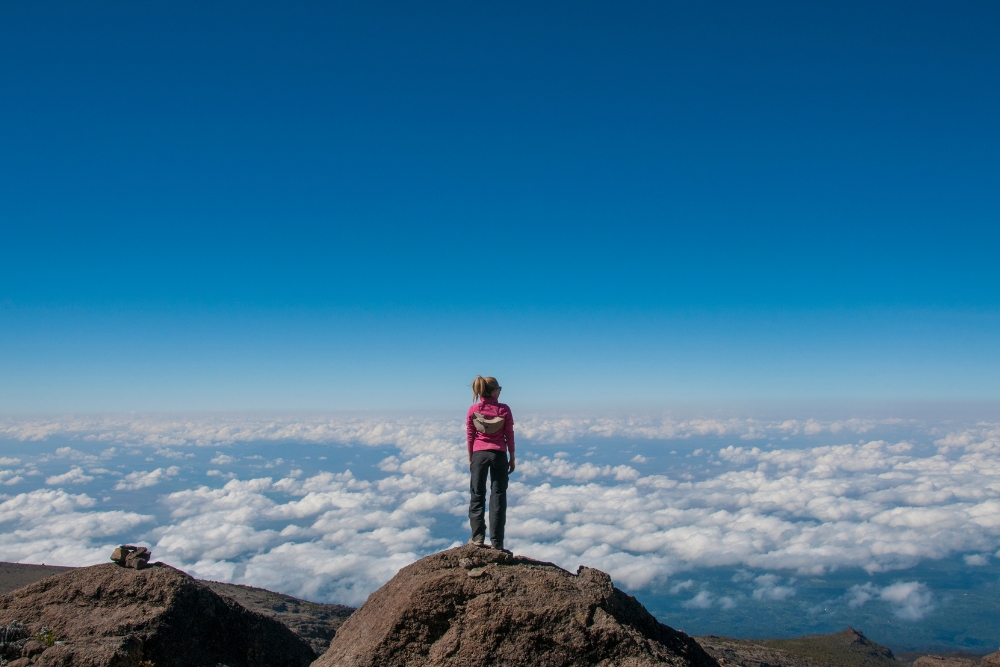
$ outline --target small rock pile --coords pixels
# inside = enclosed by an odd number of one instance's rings
[[[111,560],[121,566],[132,568],[139,570],[147,566],[151,557],[151,552],[145,547],[139,547],[132,545],[121,545],[112,552]]]

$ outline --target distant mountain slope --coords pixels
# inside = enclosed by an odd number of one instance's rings
[[[823,635],[810,635],[793,639],[736,639],[711,635],[696,638],[703,648],[723,665],[732,665],[742,667],[900,667],[890,649],[873,642],[851,627],[841,632]]]
[[[46,577],[73,569],[68,567],[0,562],[0,596],[22,587],[26,586]]]
[[[317,655],[322,655],[327,649],[340,626],[356,609],[345,605],[314,603],[264,589],[242,585],[200,580],[199,581],[218,594],[230,598],[244,607],[279,621],[309,643]]]

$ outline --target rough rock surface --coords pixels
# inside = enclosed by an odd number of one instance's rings
[[[1000,667],[1000,652],[996,652],[987,655],[982,658],[979,664],[983,667]]]
[[[431,555],[406,567],[375,593],[341,626],[329,649],[312,667],[396,667],[421,665],[535,667],[554,667],[591,665],[641,667],[666,664],[681,667],[717,667],[717,663],[691,638],[658,622],[638,601],[614,587],[608,574],[582,566],[576,576],[553,565],[481,547],[467,545]]]
[[[949,656],[933,655],[927,655],[916,659],[913,663],[913,667],[976,667],[978,663],[974,660],[970,659]]]
[[[932,652],[926,651],[920,652],[906,651],[902,651],[895,653],[896,660],[902,663],[907,667],[912,667],[916,660],[923,657],[928,656],[936,657],[946,659],[959,659],[973,662],[977,665],[982,664],[988,667],[1000,667],[1000,654],[997,654],[996,663],[991,666],[986,662],[981,662],[990,656],[960,650],[951,652]]]
[[[758,667],[900,667],[890,649],[868,639],[861,633],[850,627],[841,632],[823,635],[812,635],[791,639],[736,639],[711,635],[696,638],[700,645],[723,666]]]
[[[231,599],[219,596],[183,572],[158,563],[139,570],[109,564],[73,569],[41,580],[0,597],[0,626],[19,621],[38,634],[44,626],[53,632],[54,646],[31,645],[32,654],[10,662],[8,667],[57,667],[137,667],[141,661],[150,661],[157,667],[199,667],[223,664],[229,667],[305,667],[316,657],[309,645],[280,623],[247,610]]]

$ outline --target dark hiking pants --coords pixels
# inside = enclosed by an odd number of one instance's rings
[[[491,479],[489,504],[490,540],[494,546],[503,546],[507,502],[506,493],[508,482],[508,460],[505,452],[492,450],[473,451],[471,466],[471,499],[469,511],[470,522],[473,539],[485,537],[486,531],[484,516],[487,473]]]

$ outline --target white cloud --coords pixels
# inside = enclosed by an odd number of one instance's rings
[[[689,590],[693,587],[694,583],[693,579],[690,579],[674,584],[669,590],[671,594],[676,594],[680,592]]]
[[[89,415],[34,419],[0,417],[0,437],[23,441],[42,441],[55,436],[141,447],[213,446],[260,441],[295,441],[319,443],[351,443],[371,446],[398,445],[422,436],[454,439],[456,431],[461,435],[461,421],[417,416],[389,416],[373,418],[370,413],[332,417],[320,415],[311,418],[278,413],[269,415],[202,415],[196,418],[184,415]],[[763,420],[752,418],[680,418],[669,415],[655,416],[632,415],[628,416],[527,415],[518,419],[518,432],[524,438],[539,443],[568,443],[584,438],[621,438],[666,440],[729,436],[754,439],[785,435],[831,433],[866,433],[880,425],[903,423],[900,419],[792,420]]]
[[[713,603],[713,597],[711,593],[703,590],[691,599],[683,603],[681,605],[688,608],[701,609],[706,609],[711,607]]]
[[[117,541],[115,536],[135,537],[132,531],[154,520],[152,516],[118,510],[104,511],[97,509],[97,501],[85,494],[71,495],[61,489],[39,489],[31,492],[19,494],[0,503],[0,560],[14,562],[28,562],[78,566],[105,562]]]
[[[901,619],[916,621],[920,620],[935,608],[932,595],[926,585],[921,582],[898,582],[882,589],[879,596],[883,600],[889,602],[894,608],[894,614]]]
[[[785,599],[794,596],[796,592],[794,588],[790,586],[782,586],[778,585],[780,578],[773,574],[766,574],[756,577],[754,580],[755,587],[752,594],[754,599],[776,601]]]
[[[982,554],[971,554],[964,556],[964,562],[970,566],[985,566],[989,564],[989,556]]]
[[[636,417],[582,419],[530,417],[518,422],[522,453],[538,442],[570,443],[581,437],[693,439],[700,457],[652,457],[677,465],[645,474],[628,465],[594,463],[567,451],[521,459],[509,489],[508,547],[573,570],[582,563],[607,570],[618,585],[634,590],[661,583],[694,567],[746,567],[746,596],[777,601],[795,597],[794,582],[759,570],[817,575],[840,568],[863,568],[872,573],[909,567],[922,560],[965,554],[969,566],[1000,548],[1000,427],[988,424],[936,435],[936,450],[928,454],[907,440],[879,440],[786,449],[734,445],[712,450],[700,438],[732,437],[732,442],[796,434],[807,446],[817,434],[862,434],[893,420],[688,420]],[[232,456],[218,451],[211,464],[223,467],[239,458],[275,472],[275,477],[229,481],[219,490],[201,486],[164,495],[158,501],[170,514],[159,525],[141,524],[158,557],[196,573],[259,585],[272,584],[289,593],[344,602],[359,601],[403,563],[450,544],[439,527],[464,524],[468,478],[463,432],[459,420],[367,416],[146,418],[124,416],[0,422],[0,434],[32,442],[56,436],[103,448],[101,459],[192,446],[234,447]],[[239,443],[286,440],[395,448],[378,465],[375,479],[358,480],[349,473],[320,472],[281,450],[288,462],[238,452]],[[845,601],[857,607],[875,598],[891,606],[900,618],[914,619],[934,607],[926,585],[913,588],[853,587]],[[180,473],[177,466],[125,473],[113,490],[122,492],[152,486]],[[691,600],[730,609],[743,597],[717,597],[704,590]],[[57,450],[58,457],[90,462],[84,445]],[[217,484],[233,474],[212,469],[201,480]],[[70,514],[102,514],[97,506],[66,509]],[[55,561],[37,541],[34,553],[47,562]],[[31,475],[11,472],[6,479]]]
[[[0,465],[17,465],[21,463],[21,459],[17,458],[4,457],[0,457]]]
[[[935,608],[931,591],[923,582],[898,582],[881,589],[870,582],[863,585],[852,586],[847,592],[848,605],[853,608],[862,606],[871,600],[876,599],[889,603],[897,617],[906,620],[916,621],[922,619]]]
[[[155,453],[160,456],[173,459],[193,458],[195,454],[182,452],[168,448],[156,448]]]
[[[45,483],[54,486],[60,485],[85,483],[95,480],[93,476],[86,475],[80,467],[74,466],[68,471],[60,475],[51,476],[46,478]]]
[[[179,473],[180,468],[176,466],[172,466],[168,468],[158,468],[150,472],[144,471],[137,471],[127,474],[115,485],[114,489],[119,491],[124,490],[129,491],[156,485],[168,477],[175,476]]]
[[[862,585],[854,585],[848,591],[847,595],[849,607],[854,608],[861,607],[869,601],[877,596],[879,592],[878,588],[869,582]]]

